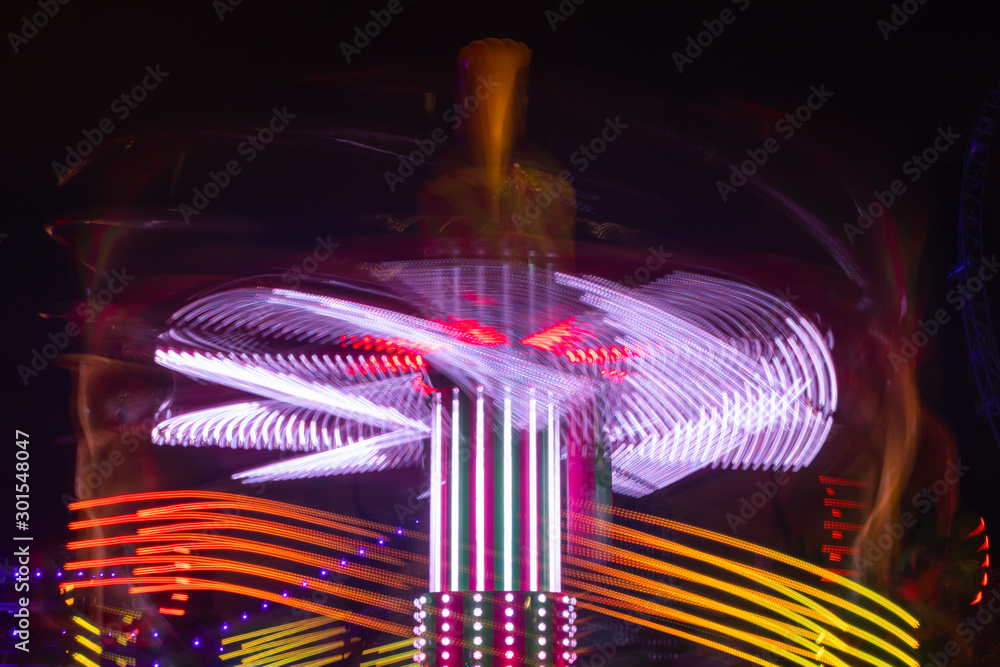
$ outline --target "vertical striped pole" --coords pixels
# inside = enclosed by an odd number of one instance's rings
[[[560,532],[561,524],[559,495],[560,467],[558,444],[558,435],[559,425],[555,415],[555,409],[551,392],[549,392],[547,443],[547,459],[548,487],[547,491],[548,509],[547,525],[548,529],[548,590],[553,591],[560,590],[558,573],[561,555],[560,542]]]
[[[441,393],[435,393],[433,398],[432,417],[433,421],[431,437],[430,468],[430,513],[431,517],[430,536],[430,570],[429,583],[431,592],[440,592],[442,585],[442,561],[441,556],[442,538],[442,458],[443,454],[441,420]]]
[[[529,391],[529,440],[528,465],[529,475],[528,486],[529,516],[529,590],[534,591],[539,590],[538,545],[538,470],[536,396],[532,387]]]
[[[452,417],[451,421],[452,431],[451,456],[451,471],[449,479],[451,494],[449,513],[451,525],[450,556],[450,590],[456,591],[460,589],[459,577],[460,571],[460,504],[459,491],[461,477],[460,460],[460,417],[459,394],[458,388],[452,388]]]
[[[485,591],[486,573],[486,517],[485,466],[485,444],[484,403],[483,386],[477,387],[476,406],[475,461],[475,521],[476,591]]]
[[[510,592],[513,588],[513,492],[512,419],[511,411],[512,407],[510,388],[506,386],[505,391],[503,421],[503,583],[503,590]]]

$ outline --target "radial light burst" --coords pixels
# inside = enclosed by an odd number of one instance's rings
[[[640,497],[704,467],[798,469],[812,461],[829,432],[838,400],[828,342],[813,323],[777,296],[729,280],[679,273],[634,290],[598,278],[573,276],[529,263],[450,261],[419,261],[399,264],[380,301],[396,299],[411,312],[402,312],[317,293],[267,288],[228,290],[199,300],[178,312],[155,357],[158,363],[190,377],[240,390],[255,398],[176,414],[169,409],[152,434],[157,443],[288,449],[313,454],[239,474],[247,481],[359,472],[417,464],[434,423],[427,389],[450,383],[472,397],[480,390],[488,400],[507,400],[513,429],[529,427],[532,402],[544,398],[557,424],[583,403],[599,406],[595,418],[608,448],[617,492]],[[228,339],[253,352],[226,348]],[[445,412],[441,428],[446,430],[451,415]]]

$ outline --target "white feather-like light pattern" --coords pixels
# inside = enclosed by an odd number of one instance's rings
[[[284,479],[409,465],[419,459],[419,446],[430,430],[428,368],[471,393],[482,386],[486,396],[510,395],[514,428],[527,426],[529,394],[550,397],[562,419],[582,401],[602,406],[597,418],[611,458],[615,491],[642,496],[706,467],[797,469],[812,462],[830,431],[837,404],[836,377],[826,337],[788,302],[758,289],[728,280],[680,272],[635,290],[599,278],[573,276],[530,265],[464,261],[428,261],[401,264],[386,285],[387,295],[407,304],[418,314],[397,312],[355,301],[288,289],[234,289],[204,298],[177,312],[156,361],[190,377],[243,391],[263,399],[170,416],[153,431],[157,442],[285,449],[319,453],[241,473],[241,479]],[[364,336],[392,343],[394,353],[330,348]],[[277,343],[294,347],[298,352],[266,351]],[[229,335],[240,341],[236,351],[225,349]]]

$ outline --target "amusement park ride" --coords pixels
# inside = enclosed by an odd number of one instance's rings
[[[528,48],[510,40],[490,39],[469,44],[459,54],[459,99],[479,99],[460,129],[471,162],[424,185],[418,209],[440,229],[459,219],[479,238],[448,240],[421,259],[396,262],[378,291],[349,280],[314,281],[294,289],[266,284],[216,291],[177,310],[158,342],[154,361],[185,381],[243,392],[245,400],[191,407],[191,402],[163,404],[151,436],[156,444],[245,448],[295,453],[234,475],[245,482],[300,479],[422,466],[429,477],[426,583],[407,604],[304,578],[302,584],[411,615],[413,623],[389,624],[290,599],[276,601],[399,635],[410,634],[412,660],[421,665],[456,666],[569,665],[583,648],[575,619],[582,609],[635,622],[759,664],[918,664],[909,654],[917,642],[895,623],[917,626],[912,616],[882,597],[844,577],[748,542],[612,507],[612,492],[640,498],[705,468],[795,471],[811,463],[831,431],[839,392],[828,338],[786,299],[732,280],[680,271],[636,288],[576,272],[567,237],[576,217],[573,188],[517,150],[526,133]],[[220,565],[212,558],[166,553],[169,546],[143,548],[119,561],[158,576],[143,588],[141,575],[125,579],[139,590],[224,589],[189,572]],[[615,524],[624,515],[783,564],[779,574]],[[725,571],[721,579],[630,552],[620,542],[648,545]],[[254,501],[247,508],[341,527],[351,520]],[[333,568],[337,561],[246,545],[233,539],[224,544]],[[204,495],[176,512],[199,514],[234,501],[224,494]],[[635,572],[660,573],[712,590],[704,596]],[[141,499],[137,496],[76,503],[75,510]],[[115,582],[85,580],[62,587],[68,593]],[[483,79],[496,89],[482,100],[473,89]],[[240,530],[279,530],[235,518]],[[172,506],[134,515],[168,518]],[[693,612],[653,602],[659,595]],[[217,538],[191,538],[182,551]],[[355,522],[348,535],[375,529]],[[834,588],[850,589],[853,599],[841,598]]]

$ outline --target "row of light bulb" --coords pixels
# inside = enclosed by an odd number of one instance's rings
[[[421,663],[426,660],[426,655],[422,649],[427,645],[427,640],[422,635],[427,629],[424,620],[427,616],[427,612],[421,608],[429,601],[425,595],[413,600],[417,610],[413,615],[418,624],[414,627],[415,639],[413,645],[419,652],[413,656],[414,662]],[[569,635],[562,642],[565,649],[574,649],[577,645],[577,641],[573,636],[576,631],[575,621],[577,617],[575,610],[576,597],[563,596],[562,601],[568,608],[561,613],[566,620],[561,629]],[[506,646],[512,646],[515,642],[513,622],[507,620],[503,629],[509,634],[504,639]],[[544,621],[547,611],[545,607],[539,606],[535,614],[539,617],[538,627],[539,632],[546,632],[547,626]],[[564,650],[562,657],[570,663],[575,662],[576,655],[574,651]],[[483,641],[482,636],[477,634],[473,636],[473,645],[481,646]],[[482,607],[473,607],[473,617],[481,617],[483,613]],[[482,631],[483,626],[480,621],[474,621],[473,630],[478,633]],[[441,602],[446,605],[452,598],[447,592],[441,595]],[[543,648],[538,651],[537,658],[544,661],[548,655]],[[451,628],[450,623],[446,621],[441,624],[442,632],[449,632]],[[514,657],[514,650],[508,649],[503,656],[511,661]],[[509,618],[514,615],[514,607],[506,607],[504,613]],[[441,611],[441,618],[450,618],[450,610],[444,607]],[[540,605],[545,603],[547,598],[543,592],[536,597]],[[447,647],[451,645],[451,638],[443,637],[440,645]],[[482,652],[478,649],[473,652],[473,659],[482,660]],[[506,593],[505,601],[509,604],[514,602],[514,594]],[[450,659],[450,650],[444,649],[441,654],[443,660]],[[473,597],[474,602],[481,603],[483,599],[482,594],[476,593]],[[538,638],[539,647],[545,647],[547,643],[545,636]],[[477,663],[472,667],[483,667]]]

